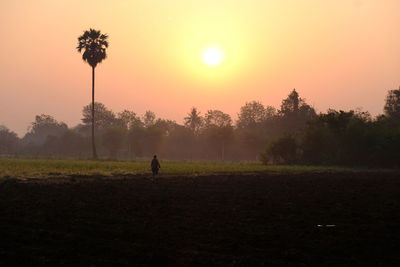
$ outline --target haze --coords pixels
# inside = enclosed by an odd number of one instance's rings
[[[2,36],[0,47],[0,122],[22,136],[36,115],[44,113],[51,115],[71,126],[80,123],[82,107],[90,102],[91,84],[90,68],[76,51],[77,38],[83,31],[92,27],[109,35],[110,45],[107,60],[96,68],[96,101],[101,102],[114,111],[129,109],[141,115],[147,110],[153,110],[159,117],[172,119],[180,123],[193,105],[204,113],[208,109],[220,109],[235,117],[240,108],[246,101],[257,100],[267,105],[279,106],[281,100],[294,88],[319,112],[331,108],[348,110],[359,106],[375,115],[381,113],[387,91],[400,86],[400,2],[396,0],[373,1],[331,0],[327,1],[313,0],[255,1],[175,0],[111,1],[107,0],[65,1],[41,0],[1,0],[0,5],[0,29]],[[215,68],[207,68],[199,59],[201,50],[210,45],[222,46],[228,61]]]

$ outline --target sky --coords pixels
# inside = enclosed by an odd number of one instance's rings
[[[254,100],[279,108],[281,102],[294,87],[318,112],[324,112],[329,108],[346,110],[360,108],[374,115],[381,114],[387,90],[400,88],[400,1],[394,0],[131,0],[0,0],[0,123],[23,136],[36,115],[49,114],[73,127],[80,123],[82,107],[91,101],[91,70],[76,50],[77,37],[91,27],[109,35],[108,58],[96,68],[96,100],[116,112],[128,109],[142,115],[147,109],[155,112],[158,117],[171,119],[181,123],[192,106],[197,107],[203,114],[209,109],[219,109],[236,118],[241,106]],[[201,58],[206,47],[217,47],[224,57],[217,66],[208,66]]]

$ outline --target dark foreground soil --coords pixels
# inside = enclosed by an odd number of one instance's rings
[[[193,177],[160,177],[156,182],[144,177],[89,178],[80,177],[52,180],[28,181],[5,180],[0,183],[0,265],[9,266],[61,266],[242,266],[397,266],[400,262],[400,174],[391,172],[375,173],[320,173],[286,174],[218,175]]]

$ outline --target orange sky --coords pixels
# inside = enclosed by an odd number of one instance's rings
[[[328,108],[347,109],[361,107],[375,115],[381,113],[387,90],[398,88],[400,84],[400,1],[396,0],[170,0],[68,0],[63,1],[45,0],[0,0],[0,123],[22,135],[37,114],[49,114],[71,126],[80,123],[82,107],[90,102],[90,68],[76,51],[77,38],[83,31],[92,27],[110,35],[110,46],[107,59],[96,70],[96,99],[115,111],[130,109],[141,115],[147,110],[152,110],[160,117],[173,119],[180,123],[191,107],[196,105],[203,113],[208,109],[220,109],[235,117],[241,106],[247,101],[258,100],[267,105],[279,106],[280,102],[292,88],[297,88],[301,95],[320,112]],[[217,45],[225,51],[226,59],[219,67],[208,67],[200,61],[201,50],[208,45]]]

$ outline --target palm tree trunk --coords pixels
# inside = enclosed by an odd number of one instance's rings
[[[93,159],[97,159],[98,158],[97,155],[95,143],[95,103],[94,99],[95,87],[95,67],[92,67],[92,147]]]

